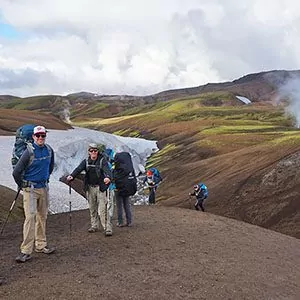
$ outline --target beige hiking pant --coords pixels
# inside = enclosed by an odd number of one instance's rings
[[[48,188],[34,188],[28,187],[23,189],[23,199],[24,207],[25,219],[23,227],[23,241],[20,248],[22,253],[29,254],[33,253],[34,245],[36,249],[40,249],[44,248],[47,244],[46,237],[46,222],[48,210]]]
[[[111,201],[108,199],[111,198],[107,196],[108,191],[104,192],[100,192],[99,186],[89,186],[88,189],[87,193],[87,197],[89,204],[91,223],[91,227],[99,229],[100,227],[100,221],[104,231],[112,232],[112,216],[111,209],[113,209],[113,205],[111,205]]]
[[[115,200],[115,194],[114,190],[109,190],[108,188],[107,193],[108,202],[107,207],[107,224],[109,224],[109,226],[107,226],[107,230],[113,231],[112,230],[112,222],[114,210]]]

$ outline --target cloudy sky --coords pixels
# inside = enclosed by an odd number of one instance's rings
[[[300,23],[300,0],[292,0],[151,0],[0,0],[0,94],[9,94],[23,96],[52,93],[67,94],[72,92],[85,91],[103,94],[124,94],[145,95],[172,88],[195,86],[207,83],[233,80],[250,73],[276,69],[300,69],[300,41],[299,37]]]

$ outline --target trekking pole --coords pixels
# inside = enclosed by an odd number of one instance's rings
[[[16,196],[11,205],[9,212],[3,225],[1,231],[1,236],[3,232],[8,220],[11,213],[15,205],[17,199],[20,193],[21,189],[22,188],[18,188],[18,190]]]
[[[70,236],[70,240],[71,242],[72,232],[72,212],[71,214],[72,210],[71,197],[71,183],[69,183],[69,193],[70,197],[69,204],[69,224]]]
[[[191,195],[189,195],[190,209],[192,209],[192,199]]]

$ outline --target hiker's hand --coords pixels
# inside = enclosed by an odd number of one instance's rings
[[[66,181],[72,181],[74,178],[70,175],[68,175],[66,179],[68,180]]]
[[[189,193],[189,196],[191,196],[191,193]]]
[[[104,177],[104,182],[107,186],[110,182],[110,178],[106,177],[105,179]]]

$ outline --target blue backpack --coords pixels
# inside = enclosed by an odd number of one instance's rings
[[[115,153],[113,149],[109,148],[105,148],[105,149],[102,153],[103,155],[106,159],[108,163],[108,165],[111,171],[112,169],[113,171],[114,165],[114,159]],[[110,190],[114,190],[116,187],[114,183],[110,183],[109,188]]]
[[[12,153],[11,164],[12,162],[12,167],[14,168],[25,150],[28,149],[31,154],[32,152],[31,156],[33,160],[33,149],[32,147],[33,139],[32,137],[34,128],[36,125],[31,124],[27,124],[18,128],[16,132],[16,137]]]
[[[199,184],[198,182],[198,185],[203,194],[203,196],[208,197],[208,189],[206,185],[204,183],[200,182]]]
[[[161,176],[159,172],[156,168],[152,167],[148,169],[152,172],[152,173],[154,177],[154,182],[157,183],[161,181],[162,181],[162,180]]]
[[[106,148],[103,152],[104,155],[109,163],[112,164],[114,161],[114,154],[115,156],[114,150],[110,148]]]

